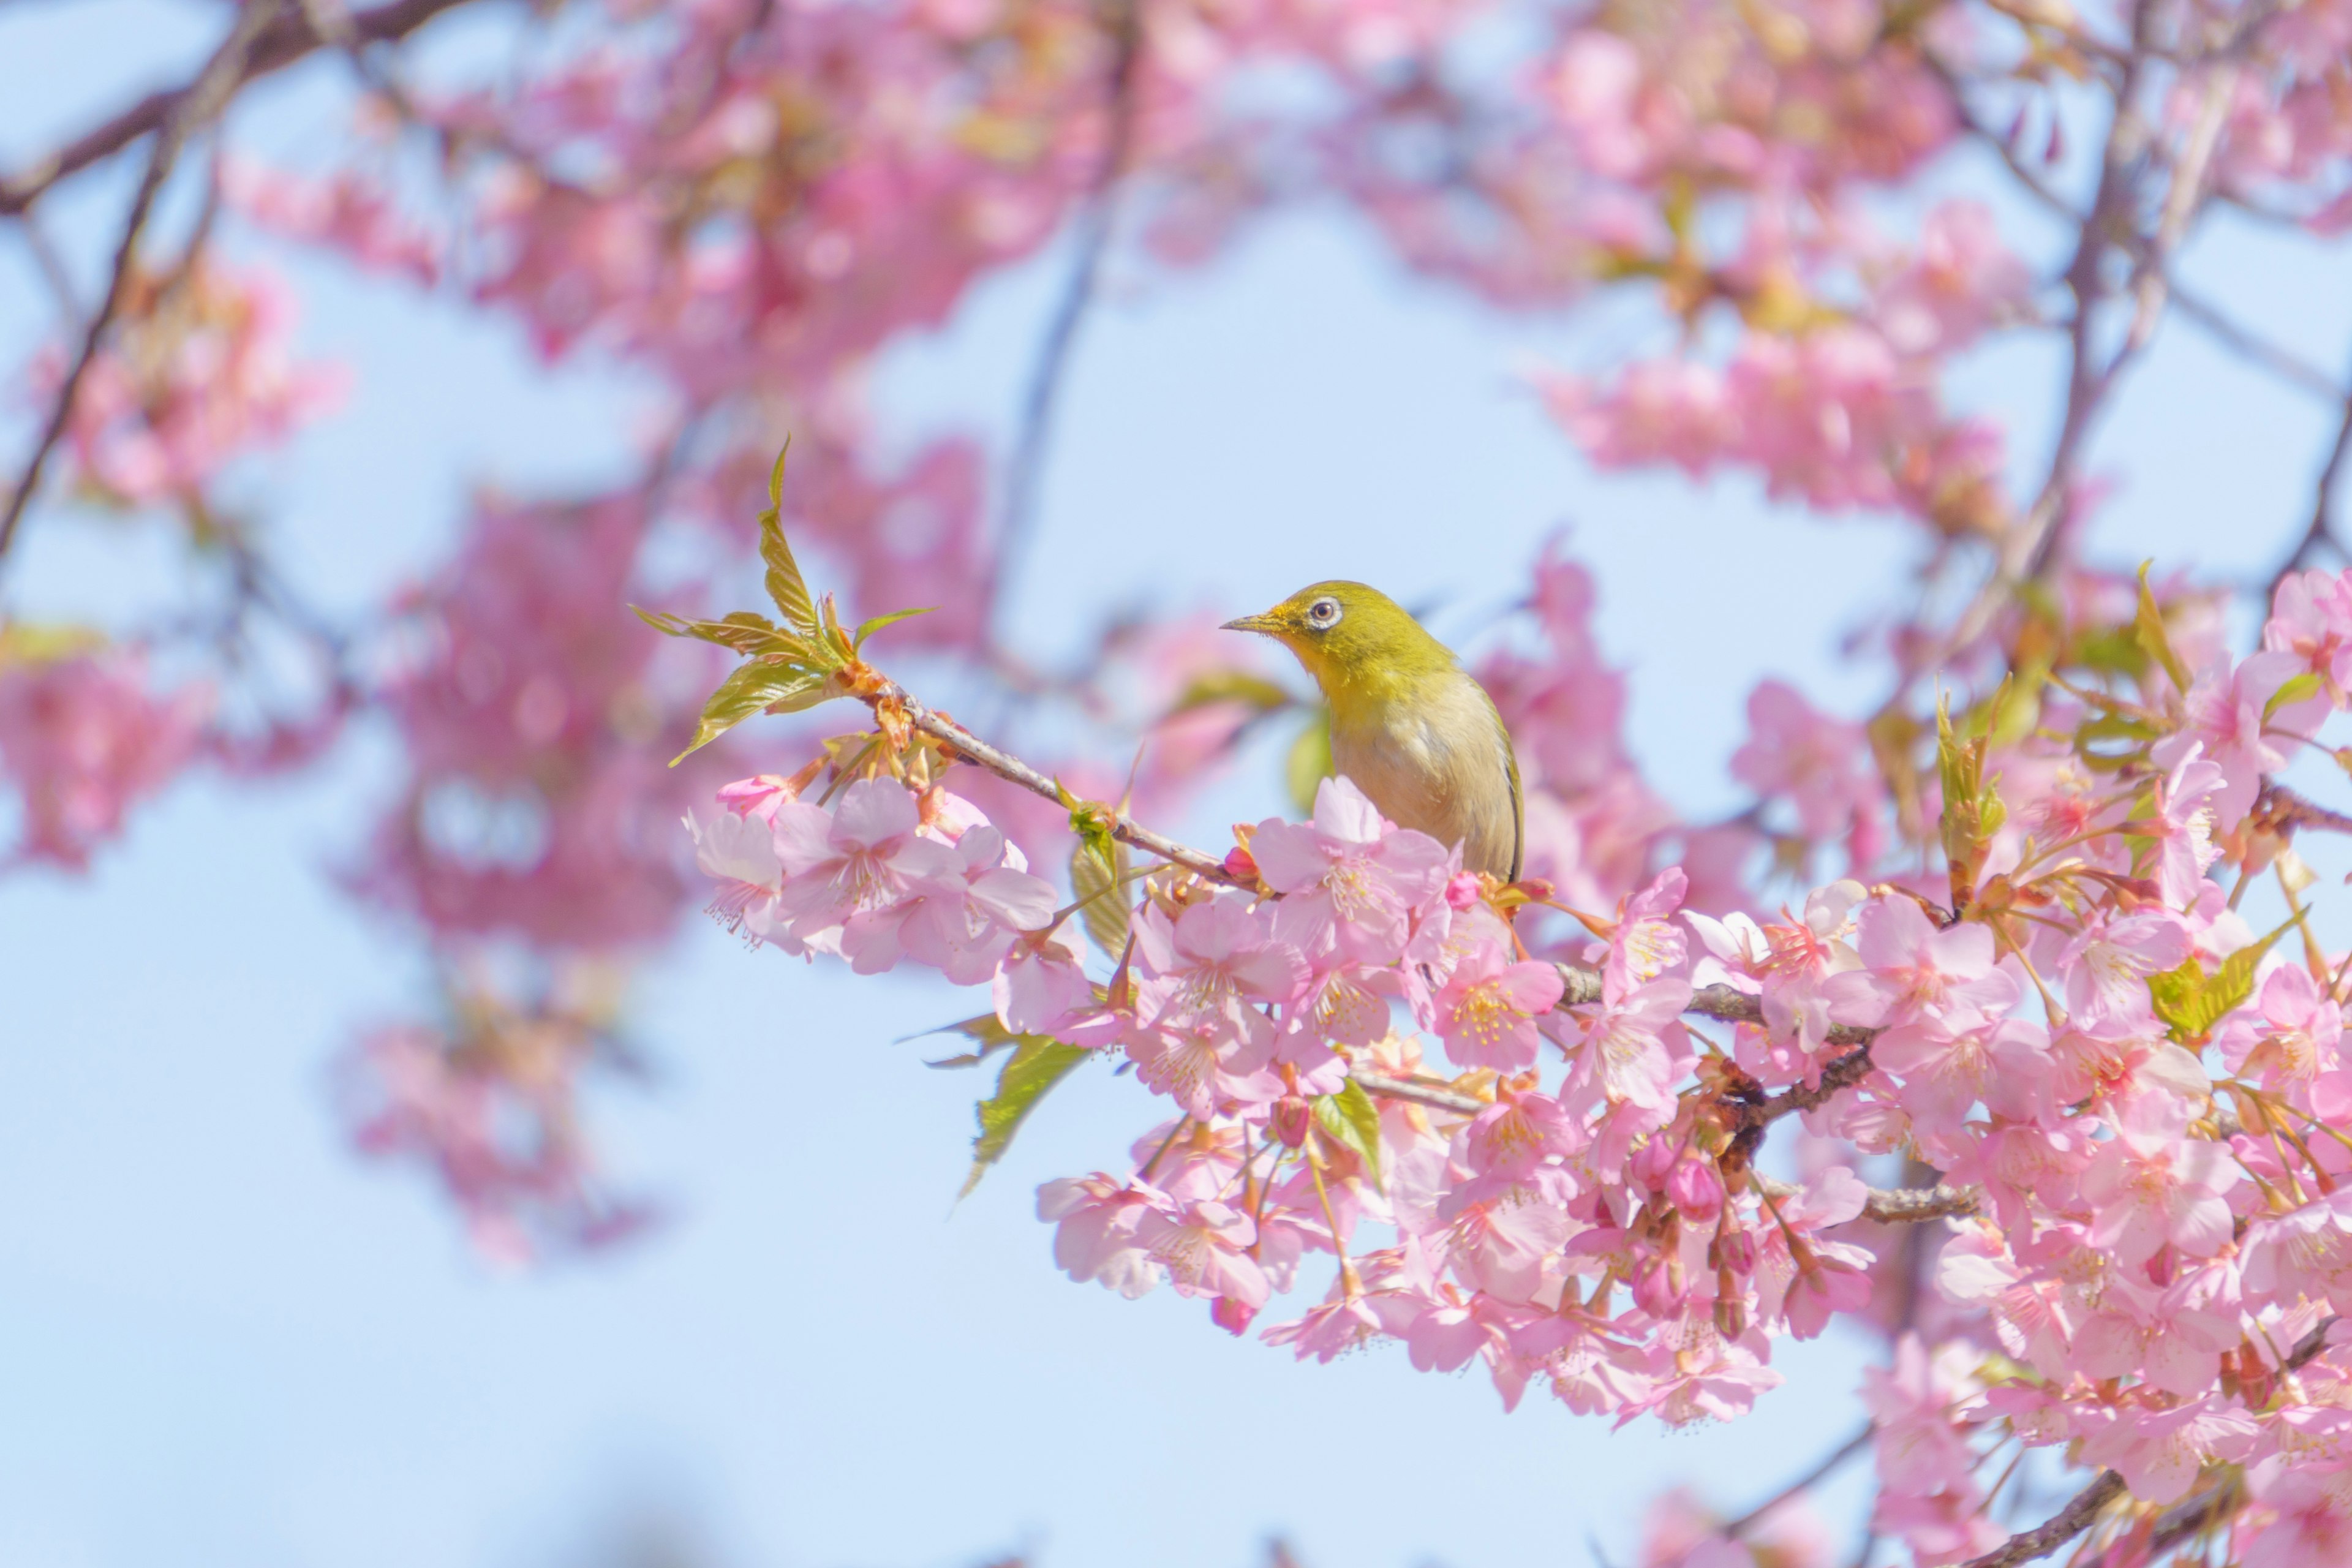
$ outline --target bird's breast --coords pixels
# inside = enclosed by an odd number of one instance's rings
[[[1391,821],[1465,848],[1465,866],[1509,876],[1517,847],[1517,815],[1510,786],[1508,742],[1485,695],[1470,677],[1457,671],[1409,700],[1361,705],[1353,710],[1335,706],[1332,731],[1333,769],[1352,780]]]

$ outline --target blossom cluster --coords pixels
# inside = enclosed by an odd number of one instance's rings
[[[1217,876],[1171,868],[1066,905],[965,797],[878,769],[740,780],[690,819],[719,914],[756,945],[837,956],[866,973],[912,962],[991,993],[1000,1041],[1118,1059],[1166,1109],[1118,1167],[1045,1183],[1036,1199],[1064,1270],[1133,1298],[1166,1285],[1239,1334],[1294,1292],[1309,1304],[1259,1329],[1264,1340],[1318,1361],[1391,1340],[1422,1370],[1482,1366],[1509,1406],[1538,1387],[1580,1412],[1680,1423],[1739,1416],[1779,1383],[1772,1346],[1848,1317],[1896,1336],[1893,1363],[1868,1375],[1881,1490],[1873,1523],[1927,1563],[1955,1562],[2000,1544],[1980,1461],[1999,1447],[2062,1447],[2158,1508],[2224,1483],[2249,1545],[2282,1563],[2352,1526],[2338,1478],[2352,1363],[2334,1360],[2333,1314],[2352,1304],[2352,1146],[2340,970],[2318,947],[2253,929],[2220,874],[2275,872],[2290,906],[2305,886],[2274,778],[2352,689],[2352,576],[2308,573],[2284,584],[2259,651],[2187,670],[2147,595],[2145,661],[2088,687],[2055,678],[2021,724],[2005,691],[1940,741],[1944,874],[1833,881],[1773,918],[1693,910],[1678,867],[1531,950],[1551,888],[1464,874],[1457,849],[1390,824],[1349,780],[1326,779],[1310,820],[1240,828]],[[1767,1175],[1759,1155],[1774,1124],[1799,1115],[1811,1152],[1795,1183]],[[1932,1191],[1882,1194],[1869,1179],[1894,1154],[1941,1173]],[[1119,916],[1096,963],[1074,932],[1086,904],[1108,900]],[[1891,1221],[1952,1221],[1923,1263]],[[1885,1316],[1911,1269],[1936,1306]]]

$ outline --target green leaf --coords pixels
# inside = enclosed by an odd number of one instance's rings
[[[979,1065],[993,1053],[1031,1037],[1018,1036],[1007,1029],[993,1012],[926,1031],[925,1035],[957,1034],[975,1043],[977,1050],[926,1063],[935,1068],[961,1068]],[[907,1039],[924,1037],[917,1035]]]
[[[2184,1044],[2205,1037],[2224,1016],[2244,1004],[2252,994],[2256,967],[2271,947],[2303,921],[2305,912],[2300,912],[2257,942],[2231,953],[2209,975],[2193,954],[2176,969],[2147,976],[2152,1006],[2175,1040]]]
[[[1078,914],[1091,942],[1115,963],[1126,952],[1131,917],[1131,906],[1125,884],[1131,865],[1126,847],[1104,833],[1083,833],[1070,860],[1070,879],[1075,897],[1082,902]]]
[[[1380,1111],[1361,1085],[1350,1078],[1338,1093],[1316,1098],[1311,1103],[1317,1122],[1329,1136],[1359,1155],[1376,1187],[1383,1187],[1381,1156]]]
[[[1293,801],[1302,815],[1311,815],[1319,783],[1333,773],[1330,734],[1330,714],[1328,706],[1318,706],[1314,719],[1297,739],[1286,763],[1286,781]]]
[[[773,704],[788,702],[823,686],[823,678],[795,665],[753,660],[732,671],[707,701],[689,745],[670,762],[673,766],[738,723]]]
[[[975,1188],[988,1168],[1002,1159],[1017,1130],[1043,1097],[1090,1053],[1085,1048],[1040,1036],[1022,1036],[1002,1070],[995,1093],[975,1107],[980,1131],[973,1143],[973,1164],[959,1196],[967,1195]]]
[[[939,605],[898,610],[872,617],[857,626],[852,637],[852,647],[860,647],[868,636],[893,624],[919,616],[935,612]]]
[[[1271,712],[1291,705],[1295,699],[1283,687],[1264,677],[1242,670],[1223,669],[1208,671],[1195,677],[1167,712],[1167,718],[1217,702],[1235,701],[1262,712]]]
[[[630,607],[645,623],[665,635],[695,638],[729,647],[749,658],[772,655],[796,659],[804,658],[809,649],[804,642],[782,631],[766,618],[748,612],[732,612],[717,622],[681,616],[668,612],[650,611],[632,604]]]
[[[2323,687],[2319,676],[2314,672],[2306,671],[2285,681],[2266,702],[2263,716],[2265,723],[2283,709],[2303,701],[2317,694]]]
[[[2191,679],[2169,642],[2168,630],[2147,579],[2153,562],[2144,562],[2138,572],[2138,605],[2133,629],[2136,643],[2153,659],[2163,668],[2177,689],[2184,694],[2190,689]]]
[[[784,621],[809,640],[817,638],[820,629],[819,618],[805,582],[785,538],[781,521],[782,486],[790,444],[788,437],[772,469],[769,489],[770,507],[760,515],[760,552],[765,567],[766,592],[782,615]]]

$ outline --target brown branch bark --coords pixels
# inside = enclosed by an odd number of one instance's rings
[[[2032,1531],[2013,1537],[2003,1546],[1968,1562],[1961,1568],[2011,1568],[2049,1554],[2092,1526],[2102,1510],[2127,1490],[2120,1475],[2105,1469],[2052,1519]],[[2215,1503],[2218,1488],[2186,1500],[2158,1518],[2157,1533],[2170,1532],[2164,1544],[2174,1544],[2196,1531]],[[2280,1369],[2286,1373],[2305,1365],[2325,1348],[2328,1332],[2336,1320],[2331,1317],[2315,1327],[2283,1362]],[[2147,1557],[2158,1550],[2151,1542]]]
[[[191,97],[198,83],[150,93],[133,105],[0,182],[0,216],[23,212],[52,185],[162,129]],[[249,47],[235,86],[289,66],[326,42],[310,16],[299,10],[271,16]],[[436,16],[469,0],[396,0],[349,16],[352,39],[358,44],[397,40],[414,32]]]
[[[1819,1462],[1813,1468],[1761,1504],[1720,1527],[1719,1533],[1735,1541],[1780,1505],[1814,1486],[1869,1444],[1874,1435],[1874,1425],[1866,1424],[1843,1444]]]
[[[2292,573],[2304,567],[2319,550],[2333,547],[2340,556],[2348,553],[2333,533],[2333,515],[2336,496],[2348,458],[2352,458],[2352,393],[2343,394],[2340,417],[2329,452],[2315,483],[2312,512],[2305,532],[2293,552],[2273,575],[2264,596],[2264,609],[2274,600],[2278,587]]]
[[[5,555],[42,479],[46,465],[69,422],[80,385],[123,300],[142,233],[156,200],[188,138],[214,119],[246,76],[252,51],[279,10],[279,0],[246,0],[228,33],[190,87],[178,96],[160,123],[149,162],[125,216],[106,289],[86,323],[79,346],[56,394],[50,413],[0,519],[0,557]]]
[[[1010,583],[1034,523],[1054,415],[1077,336],[1094,300],[1117,217],[1118,183],[1131,157],[1145,32],[1139,0],[1108,0],[1113,52],[1108,91],[1108,125],[1103,157],[1079,221],[1076,257],[1034,366],[1006,480],[1006,504],[995,571],[999,594]]]

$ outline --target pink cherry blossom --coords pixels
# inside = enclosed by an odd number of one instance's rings
[[[2210,1257],[2231,1239],[2231,1216],[2225,1194],[2243,1179],[2225,1145],[2188,1136],[2178,1101],[2158,1092],[2137,1096],[2125,1110],[2114,1140],[2100,1150],[2081,1177],[2083,1195],[2096,1208],[2089,1237],[2095,1245],[2110,1248],[2125,1265],[2141,1264],[2168,1244],[2192,1257]]]
[[[1412,933],[1412,911],[1440,889],[1447,868],[1447,851],[1426,835],[1393,828],[1349,780],[1328,777],[1318,785],[1313,825],[1298,827],[1272,819],[1260,824],[1251,839],[1251,855],[1268,885],[1285,896],[1276,910],[1274,930],[1280,939],[1310,958],[1332,952],[1349,961],[1373,964],[1394,963]]]
[[[1564,983],[1552,966],[1534,962],[1508,963],[1497,943],[1482,942],[1457,962],[1434,1000],[1435,1028],[1452,1059],[1463,1067],[1489,1067],[1507,1071],[1520,1070],[1535,1063],[1539,1037],[1536,1022],[1559,1000]]]

